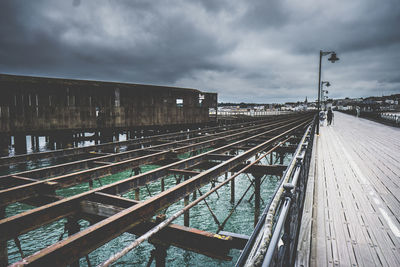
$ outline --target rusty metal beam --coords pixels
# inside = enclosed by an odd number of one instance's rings
[[[199,174],[200,172],[189,170],[173,169],[169,169],[168,171],[173,174],[176,174],[189,176],[191,177]]]
[[[70,205],[78,205],[77,203],[90,197],[90,195],[96,192],[101,192],[111,194],[121,194],[149,183],[167,175],[170,168],[185,169],[202,161],[207,154],[219,153],[230,148],[231,145],[236,145],[245,142],[249,139],[258,137],[276,130],[277,129],[287,129],[292,125],[298,124],[298,122],[293,122],[279,127],[235,142],[231,144],[181,161],[177,163],[172,164],[150,171],[146,173],[137,175],[130,178],[77,195],[69,198],[72,204]],[[72,210],[69,210],[66,203],[67,200],[62,200],[51,204],[37,208],[26,213],[19,214],[0,222],[0,239],[4,238],[7,240],[40,226],[49,223],[62,217]],[[65,214],[61,212],[65,210]]]
[[[35,266],[42,266],[50,264],[62,266],[68,264],[81,257],[124,232],[133,226],[150,218],[156,212],[163,209],[187,195],[225,172],[230,170],[254,155],[262,151],[273,143],[294,130],[309,122],[309,120],[300,122],[293,128],[286,127],[287,130],[273,138],[219,165],[175,186],[161,193],[155,197],[149,199],[122,211],[117,214],[86,229],[58,243],[48,247],[26,258],[20,263]]]
[[[10,157],[0,157],[0,166],[7,166],[11,164],[23,163],[29,161],[51,158],[62,157],[75,156],[93,152],[97,150],[106,150],[113,149],[117,146],[124,146],[142,144],[151,142],[156,141],[163,138],[176,137],[186,136],[189,134],[193,135],[200,132],[205,131],[213,131],[222,128],[221,126],[215,127],[207,127],[200,129],[182,132],[175,132],[145,137],[144,138],[130,139],[125,141],[113,142],[83,147],[63,149],[56,150],[29,154],[19,155],[14,156]],[[228,125],[223,127],[229,129],[237,127],[255,124],[256,120],[244,123]],[[283,115],[286,117],[288,115]]]
[[[58,175],[67,173],[76,170],[80,169],[80,170],[89,168],[93,162],[98,161],[116,162],[124,160],[131,159],[134,157],[138,157],[176,148],[180,146],[187,146],[193,144],[194,142],[198,142],[222,135],[229,135],[229,133],[234,133],[243,130],[239,127],[235,131],[235,129],[223,132],[202,137],[195,137],[190,139],[190,143],[187,145],[187,140],[179,141],[174,141],[167,144],[152,146],[149,150],[149,147],[141,148],[130,151],[122,152],[117,154],[101,153],[101,156],[78,161],[76,162],[71,162],[34,170],[26,171],[15,174],[16,175],[28,177],[33,178],[44,178]],[[0,176],[0,184],[7,184],[2,181],[9,175],[4,176]],[[261,125],[257,125],[248,129],[261,126]]]
[[[119,162],[105,166],[102,166],[87,170],[80,171],[49,179],[15,187],[8,189],[0,190],[0,206],[7,205],[17,201],[21,201],[31,197],[36,197],[44,193],[48,195],[48,191],[43,191],[44,187],[46,190],[50,184],[53,188],[52,189],[67,187],[93,179],[102,177],[124,171],[124,170],[166,159],[170,152],[168,151],[164,151],[149,155]],[[285,121],[254,128],[246,131],[234,133],[229,135],[209,140],[178,148],[174,150],[177,153],[181,153],[206,148],[217,143],[222,139],[227,140],[234,140],[242,137],[248,133],[252,133],[256,135],[242,140],[246,140],[254,138],[262,135],[256,133],[262,130],[283,124],[289,124]],[[281,126],[268,131],[268,133],[273,132],[283,126]],[[42,186],[46,183],[46,187]]]
[[[225,260],[231,260],[231,258],[227,255],[230,249],[243,249],[248,239],[235,235],[216,234],[201,230],[175,224],[170,224],[151,239],[150,242],[155,243],[160,243],[166,245],[171,245],[205,255],[213,258]],[[84,201],[81,203],[83,218],[88,219],[92,223],[97,222],[116,214],[122,211],[125,207],[106,205],[89,201]],[[155,221],[151,220],[139,224],[129,229],[127,232],[139,236],[145,233],[151,229],[156,225]],[[131,202],[130,206],[138,204],[136,201],[128,199],[124,199],[124,202]],[[106,197],[115,198],[112,196],[108,196]],[[109,200],[108,202],[113,202],[113,200]]]
[[[255,175],[277,175],[281,176],[288,166],[284,165],[267,165],[255,164],[257,165],[252,165],[248,170],[247,168],[246,173],[251,173]],[[231,170],[235,172],[245,167],[247,165],[245,164],[241,164]]]

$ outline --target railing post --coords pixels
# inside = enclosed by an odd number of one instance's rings
[[[290,247],[292,241],[291,234],[291,221],[293,209],[293,201],[290,202],[289,210],[286,221],[285,222],[284,229],[284,233],[282,237],[283,245],[283,254],[284,252],[282,266],[291,266]],[[293,199],[293,195],[292,190],[293,190],[295,186],[291,183],[287,183],[283,185],[284,190],[285,190],[283,194],[283,199],[288,198]],[[294,205],[296,205],[295,202]]]

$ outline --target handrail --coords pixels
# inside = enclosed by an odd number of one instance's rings
[[[284,265],[292,265],[295,254],[295,246],[297,242],[298,229],[301,218],[301,212],[304,202],[305,188],[308,172],[315,127],[315,118],[306,131],[282,180],[279,186],[276,190],[273,198],[264,211],[262,216],[238,260],[235,266],[269,266],[274,262],[284,263]],[[280,249],[277,255],[277,248],[281,238],[284,242],[284,249]],[[292,221],[293,214],[296,214],[297,222]],[[293,206],[298,210],[292,212]],[[282,238],[282,231],[286,232]]]

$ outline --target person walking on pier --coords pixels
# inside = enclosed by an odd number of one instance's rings
[[[331,108],[330,107],[327,113],[327,125],[331,125],[333,117],[334,116]]]
[[[319,116],[319,118],[320,126],[324,126],[324,122],[326,117],[325,116],[325,111],[320,111]]]

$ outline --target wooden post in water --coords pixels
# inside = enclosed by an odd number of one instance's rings
[[[140,200],[140,188],[136,188],[135,191],[135,200],[138,201]]]
[[[140,199],[140,188],[136,188],[135,191],[135,200],[139,201]],[[134,167],[134,174],[135,176],[139,174],[140,174],[141,170],[140,171],[140,167],[136,167],[135,169]]]
[[[156,267],[165,267],[166,263],[167,250],[168,246],[161,244],[153,244],[155,248],[154,253],[156,263]],[[156,223],[159,223],[165,220],[165,214],[161,214],[156,217]]]
[[[235,201],[235,178],[233,178],[230,183],[231,183],[231,203],[234,203]],[[233,176],[233,173],[232,174]]]
[[[18,133],[14,135],[14,142],[15,150],[17,154],[26,154],[27,152],[27,146],[26,139],[26,135],[22,133]]]
[[[35,148],[36,152],[39,152],[39,146],[40,148],[39,143],[39,137],[37,134],[35,137]]]
[[[161,190],[162,192],[165,191],[165,181],[163,177],[161,180]]]
[[[255,180],[255,203],[254,220],[254,226],[256,226],[259,218],[260,212],[260,196],[261,178],[262,176],[253,174],[253,176]]]
[[[10,143],[11,138],[10,137],[8,134],[0,134],[0,156],[7,156],[9,155],[9,151],[8,147]]]
[[[7,240],[3,240],[5,241],[0,241],[0,267],[3,267],[8,266],[8,253],[7,244]],[[5,218],[5,207],[0,207],[0,220],[4,218]]]
[[[188,210],[184,212],[184,226],[189,227],[189,223],[190,219],[189,210]],[[184,204],[186,207],[189,203],[189,199],[190,195],[188,195],[184,197]],[[188,176],[185,175],[184,178],[185,182],[188,178]]]
[[[30,137],[31,141],[31,149],[34,150],[35,150],[35,136],[33,135],[30,136],[31,138]]]
[[[68,235],[71,236],[74,234],[78,233],[80,230],[80,226],[78,222],[77,218],[73,217],[69,217],[67,220],[67,222],[66,226],[68,231]],[[79,259],[71,264],[69,265],[72,267],[79,267]]]

